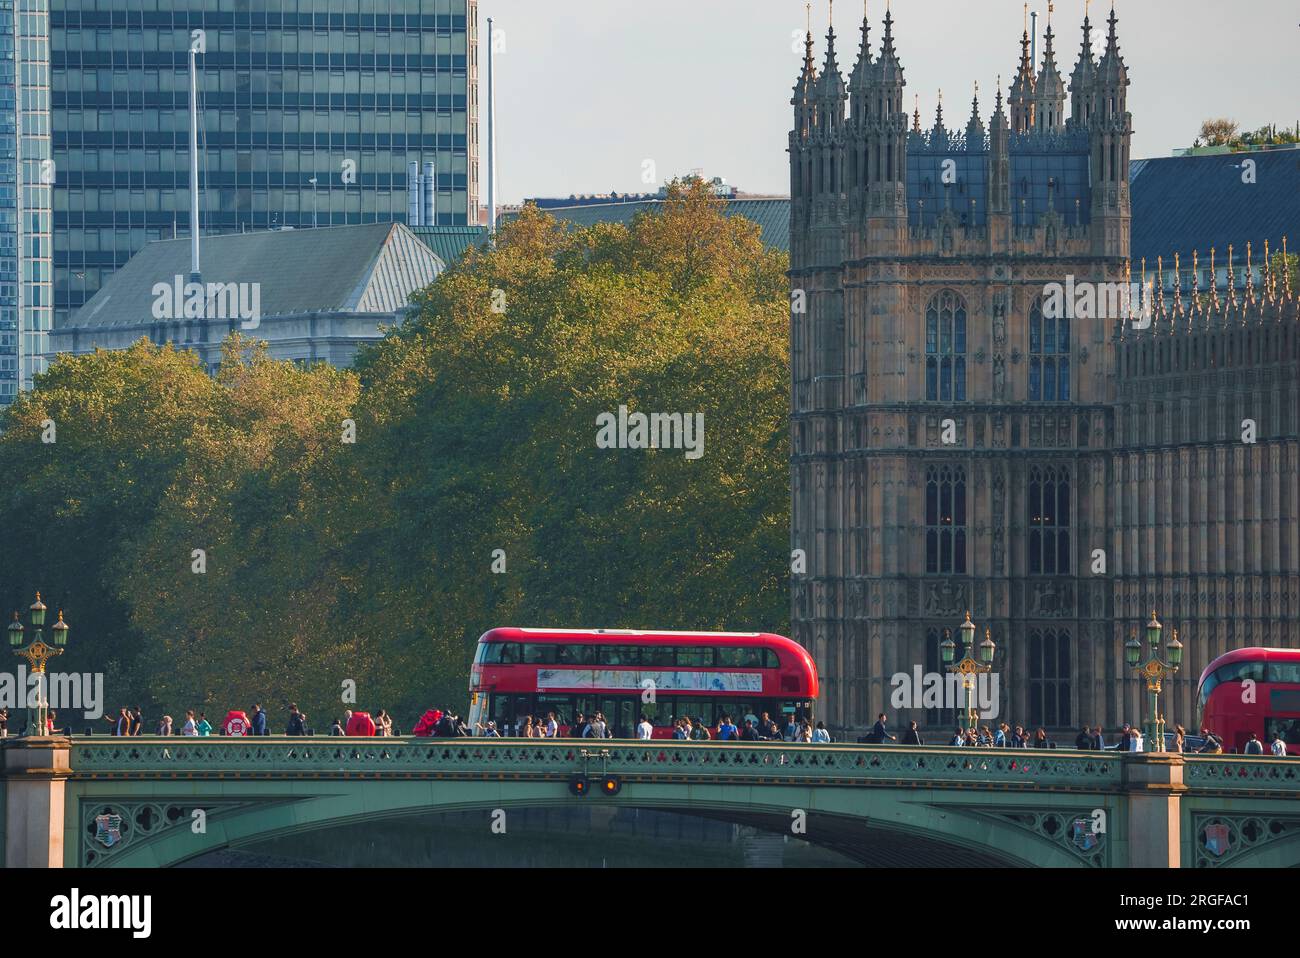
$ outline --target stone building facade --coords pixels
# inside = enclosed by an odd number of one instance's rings
[[[1123,644],[1154,608],[1188,650],[1164,708],[1169,721],[1196,722],[1195,682],[1205,664],[1229,647],[1300,644],[1300,352],[1294,279],[1259,256],[1218,282],[1223,263],[1170,264],[1136,277],[1129,265],[1129,82],[1112,10],[1104,37],[1086,19],[1068,87],[1058,68],[1051,25],[1036,68],[1025,33],[1016,77],[985,125],[976,97],[964,129],[949,131],[941,109],[929,131],[903,109],[904,80],[889,14],[874,56],[867,21],[847,85],[839,71],[833,30],[819,71],[810,34],[792,103],[791,178],[792,549],[807,562],[792,574],[792,631],[820,664],[824,717],[839,727],[862,728],[880,711],[933,728],[952,726],[952,709],[894,709],[894,675],[942,671],[940,643],[968,612],[998,645],[999,720],[1057,729],[1140,720],[1145,710],[1138,681],[1123,665]]]

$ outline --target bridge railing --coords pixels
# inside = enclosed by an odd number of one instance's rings
[[[1290,792],[1300,796],[1300,760],[1293,758],[1251,755],[1187,755],[1184,761],[1183,784],[1191,788],[1242,791]]]
[[[129,778],[395,777],[406,778],[498,776],[563,779],[577,774],[616,775],[626,778],[837,784],[928,780],[1000,787],[1108,790],[1121,786],[1123,761],[1118,753],[885,746],[556,739],[552,740],[316,737],[198,738],[167,737],[99,738],[73,738],[71,764],[74,779]]]

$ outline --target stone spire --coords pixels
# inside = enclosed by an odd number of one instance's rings
[[[1108,20],[1108,30],[1106,47],[1098,65],[1099,82],[1107,88],[1127,87],[1129,83],[1126,66],[1120,54],[1116,28],[1117,20],[1113,4]]]
[[[1035,130],[1048,133],[1058,132],[1064,128],[1066,91],[1064,82],[1055,62],[1053,44],[1054,34],[1051,23],[1051,15],[1054,4],[1049,2],[1043,61],[1035,83]]]
[[[942,90],[939,90],[935,121],[931,131],[931,143],[932,149],[941,150],[947,149],[948,139],[948,133],[943,119],[942,96]]]
[[[833,136],[837,134],[842,126],[845,118],[845,108],[847,100],[845,84],[838,66],[835,49],[835,33],[832,21],[828,26],[826,55],[818,87],[819,117],[825,125],[821,131],[824,135]],[[833,12],[833,0],[830,6]]]
[[[976,81],[974,89],[971,114],[966,129],[966,147],[969,152],[977,152],[982,150],[985,130],[979,111],[978,90],[978,85]]]
[[[857,60],[851,74],[848,86],[850,95],[850,111],[856,126],[860,129],[868,122],[870,115],[870,91],[873,81],[874,66],[870,44],[870,25],[867,16],[866,4],[864,0],[864,16],[861,28],[861,39]]]
[[[1086,14],[1083,22],[1081,50],[1070,80],[1071,108],[1069,127],[1079,129],[1086,128],[1090,122],[1097,75],[1097,66],[1093,51],[1091,34],[1092,30],[1089,18]]]
[[[801,71],[794,87],[791,103],[795,108],[795,130],[806,136],[811,133],[814,127],[812,101],[817,87],[818,75],[813,52],[813,39],[809,22],[805,39],[805,52]],[[810,2],[806,7],[810,15]]]
[[[1008,98],[1011,109],[1011,122],[1013,131],[1017,133],[1025,133],[1034,129],[1035,104],[1034,95],[1036,79],[1030,55],[1030,39],[1028,29],[1028,4],[1025,3],[1025,16],[1026,22],[1021,41],[1022,52],[1016,76],[1011,85]]]

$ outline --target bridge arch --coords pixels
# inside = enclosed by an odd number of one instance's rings
[[[625,784],[618,797],[569,795],[566,782],[396,781],[321,781],[313,793],[292,795],[252,788],[226,787],[221,802],[188,801],[207,812],[204,830],[195,832],[188,814],[169,826],[136,836],[117,851],[95,847],[85,823],[80,829],[80,864],[120,867],[168,867],[221,848],[239,848],[277,837],[341,825],[405,817],[433,811],[483,811],[485,835],[492,810],[600,804],[668,811],[757,827],[774,833],[791,834],[792,811],[806,812],[806,831],[796,837],[869,865],[935,864],[974,867],[1023,866],[1077,867],[1085,863],[1066,846],[1006,818],[980,812],[977,808],[945,803],[914,789],[841,786],[769,785],[759,789],[744,786],[638,782]],[[83,821],[109,808],[129,818],[135,807],[112,796],[84,796]],[[186,797],[157,795],[151,804],[185,808]]]

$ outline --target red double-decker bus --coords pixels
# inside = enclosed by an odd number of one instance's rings
[[[554,711],[564,735],[577,714],[603,713],[613,737],[632,738],[643,714],[650,720],[657,738],[671,737],[673,724],[679,717],[703,718],[713,729],[726,714],[742,729],[745,717],[756,718],[767,712],[783,726],[788,715],[810,719],[818,690],[817,670],[807,651],[796,643],[776,634],[606,630],[561,630],[526,628],[496,628],[485,633],[479,640],[470,680],[470,728],[493,721],[502,734],[516,734],[525,716],[543,719]]]
[[[1300,650],[1251,647],[1228,652],[1217,658],[1203,671],[1198,684],[1198,703],[1201,714],[1201,726],[1221,737],[1225,749],[1242,753],[1252,731],[1257,734],[1266,752],[1274,734],[1281,734],[1289,754],[1300,754]]]

